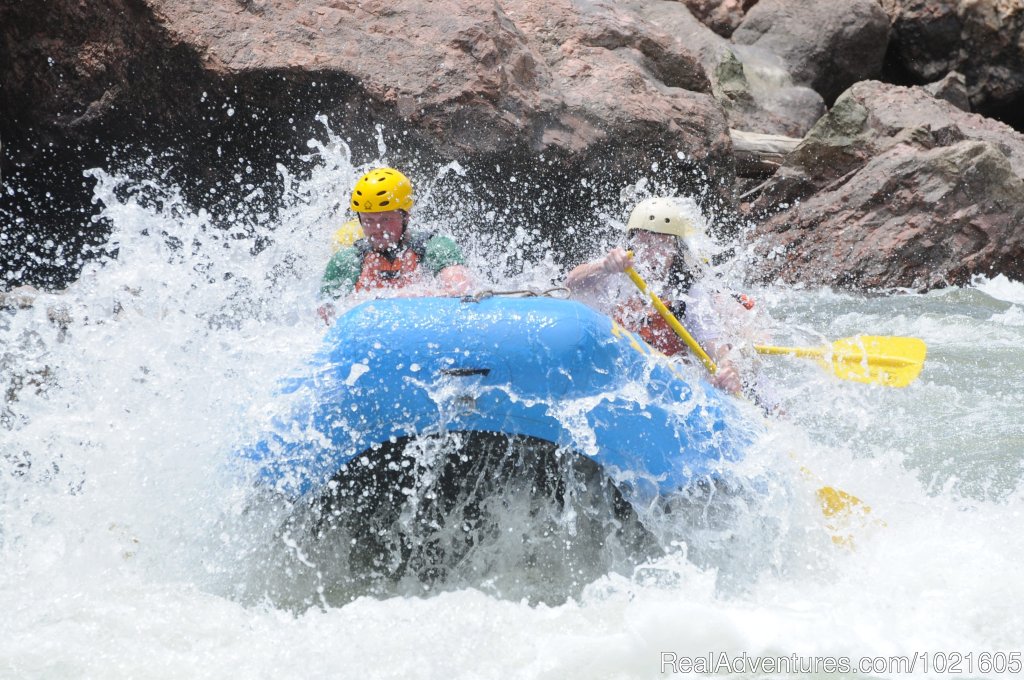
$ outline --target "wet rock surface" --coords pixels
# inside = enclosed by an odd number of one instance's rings
[[[1024,219],[1024,136],[999,122],[966,112],[920,88],[907,88],[866,81],[851,88],[793,152],[765,186],[757,207],[774,213],[754,230],[760,254],[756,267],[761,277],[813,284],[874,288],[907,287],[922,289],[967,283],[974,274],[1024,277],[1024,234],[1019,227]]]

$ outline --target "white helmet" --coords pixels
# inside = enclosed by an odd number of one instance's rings
[[[691,219],[687,216],[677,199],[660,197],[646,199],[637,204],[631,213],[627,225],[627,230],[639,229],[659,233],[674,235],[686,240],[698,234],[698,230]]]
[[[691,266],[710,263],[709,256],[713,249],[706,235],[689,215],[699,210],[690,198],[656,197],[646,199],[637,204],[631,213],[626,226],[627,231],[635,229],[676,236],[686,244],[685,255]]]

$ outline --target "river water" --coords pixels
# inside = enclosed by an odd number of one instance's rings
[[[875,297],[773,285],[752,291],[780,341],[811,342],[859,334],[920,336],[929,346],[924,374],[910,387],[898,390],[833,380],[811,363],[775,357],[763,365],[786,412],[757,444],[752,465],[791,478],[786,496],[767,508],[776,531],[770,539],[748,543],[760,555],[741,587],[723,587],[720,574],[729,564],[697,566],[678,550],[626,573],[610,573],[568,591],[562,601],[535,603],[482,585],[443,592],[288,606],[252,588],[253,575],[287,581],[289,574],[269,574],[230,520],[243,515],[253,492],[231,472],[228,454],[260,429],[276,382],[316,349],[324,331],[315,314],[318,281],[337,222],[338,187],[349,187],[357,174],[334,139],[315,148],[323,159],[310,178],[290,178],[278,217],[248,213],[213,216],[187,210],[173,186],[95,171],[97,208],[112,224],[117,258],[93,261],[67,293],[42,296],[34,307],[0,314],[3,380],[7,395],[0,434],[0,675],[5,678],[369,677],[518,678],[661,678],[665,659],[723,653],[752,657],[866,657],[927,654],[934,670],[963,654],[962,676],[994,675],[998,667],[978,666],[983,654],[1022,650],[1024,586],[1017,573],[1024,556],[1022,466],[1024,459],[1024,284],[996,276],[963,288]],[[470,263],[493,288],[546,287],[560,274],[541,237],[524,227],[481,238],[466,224],[437,224],[468,246]],[[845,529],[853,544],[837,545],[828,536],[813,493],[822,482],[855,495],[872,511]],[[261,226],[274,227],[270,245],[253,240]],[[807,676],[798,665],[780,676]],[[740,553],[749,536],[737,527]]]

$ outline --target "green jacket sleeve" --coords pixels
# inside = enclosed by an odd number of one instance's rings
[[[433,237],[427,242],[424,254],[424,265],[435,275],[446,267],[465,264],[465,259],[458,245],[450,238],[438,235]]]
[[[327,298],[337,298],[347,294],[353,290],[360,274],[361,266],[360,260],[357,250],[353,247],[343,247],[336,252],[328,262],[323,277],[320,292],[321,296]]]

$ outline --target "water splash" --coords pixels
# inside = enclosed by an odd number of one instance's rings
[[[654,677],[661,652],[745,651],[749,654],[888,654],[920,649],[975,652],[1014,648],[1024,632],[1015,604],[1023,596],[1016,576],[1024,545],[1017,529],[1022,511],[1021,357],[1020,284],[997,277],[960,289],[873,299],[821,290],[768,289],[751,291],[778,322],[778,337],[791,333],[807,341],[868,332],[922,336],[929,344],[929,360],[919,382],[902,392],[833,381],[808,363],[765,362],[789,413],[745,464],[799,479],[799,465],[864,499],[883,522],[857,533],[854,550],[837,549],[823,529],[812,484],[771,488],[768,502],[724,523],[711,542],[755,558],[752,581],[724,591],[715,555],[694,555],[700,537],[685,537],[664,558],[602,577],[560,606],[535,606],[498,597],[502,582],[426,597],[362,598],[342,607],[330,606],[329,578],[293,536],[280,538],[293,563],[310,569],[308,592],[324,596],[301,615],[249,597],[251,582],[240,585],[226,563],[264,564],[241,526],[251,520],[255,535],[273,535],[288,507],[253,515],[251,493],[223,471],[224,453],[257,431],[266,416],[261,398],[320,344],[315,295],[333,231],[342,219],[343,191],[358,175],[341,140],[329,132],[311,144],[313,171],[289,176],[289,191],[273,216],[259,205],[259,187],[248,188],[249,199],[217,216],[190,209],[176,188],[149,177],[94,172],[101,215],[114,226],[109,246],[117,256],[88,264],[79,282],[63,294],[40,294],[33,308],[0,312],[4,402],[0,435],[0,578],[0,658],[15,677],[320,674],[347,667],[365,675],[416,674],[477,677],[516,671],[531,677]],[[481,279],[494,286],[549,285],[559,271],[526,218],[508,238],[470,235],[496,221],[483,204],[469,207],[470,220],[431,218],[430,225],[460,239]]]

